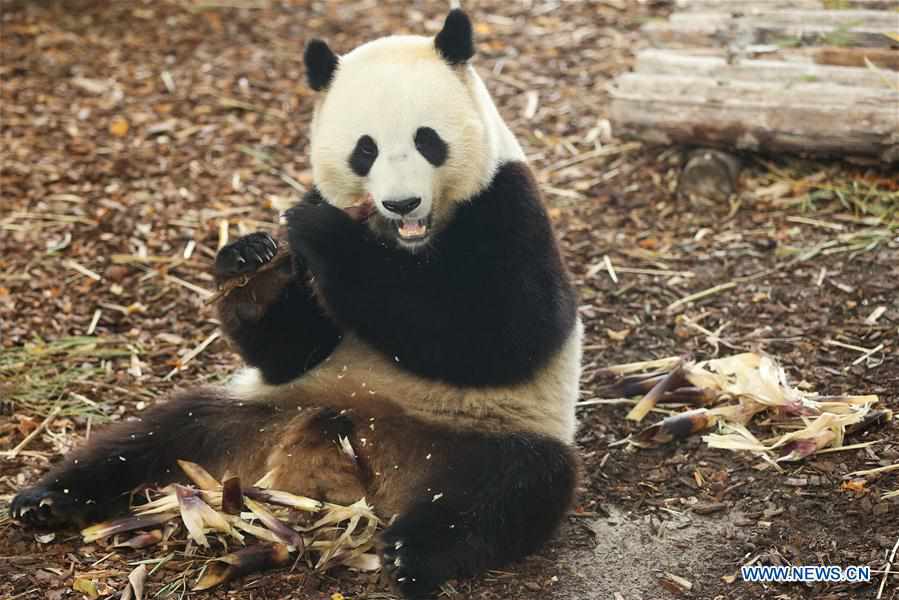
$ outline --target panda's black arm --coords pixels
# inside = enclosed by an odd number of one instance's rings
[[[557,352],[573,330],[576,316],[576,301],[547,218],[527,167],[513,164],[502,167],[487,190],[460,206],[449,227],[437,233],[432,247],[418,254],[394,247],[313,193],[287,213],[291,247],[306,260],[320,294],[338,322],[414,373],[460,385],[506,385],[526,381]]]
[[[254,272],[275,257],[276,243],[269,235],[261,232],[248,235],[222,248],[216,260],[216,275],[219,282],[248,273],[252,275],[246,285],[232,289],[218,304],[218,312],[223,330],[235,345],[246,363],[259,369],[265,382],[271,384],[280,384],[294,379],[326,358],[333,351],[340,339],[340,331],[332,319],[325,314],[308,284],[305,266],[292,259],[280,261],[275,268]]]

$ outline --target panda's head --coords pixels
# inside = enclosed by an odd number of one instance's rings
[[[468,62],[474,53],[471,22],[461,10],[452,10],[437,37],[391,36],[369,42],[338,58],[322,40],[311,41],[304,56],[310,86],[321,93],[316,103],[311,130],[311,162],[316,186],[327,201],[341,208],[369,200],[377,211],[368,222],[377,233],[412,251],[423,246],[447,224],[456,206],[476,195],[489,184],[498,165],[508,160],[523,160],[521,149],[499,115],[482,81]]]

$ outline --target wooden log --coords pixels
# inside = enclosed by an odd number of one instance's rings
[[[773,45],[750,45],[736,49],[711,47],[682,49],[672,48],[668,51],[682,50],[694,56],[727,58],[730,62],[735,55],[743,58],[781,61],[795,63],[868,68],[868,62],[880,69],[899,70],[899,49],[826,47],[792,48],[783,48]]]
[[[837,156],[853,155],[878,158],[888,163],[899,162],[899,92],[883,89],[816,83],[802,83],[787,87],[778,82],[720,81],[710,78],[631,73],[619,77],[610,89],[612,98],[610,113],[614,134],[619,137],[633,137],[659,144],[683,144],[765,152],[785,151],[798,153]]]
[[[813,61],[818,64],[852,67],[867,67],[869,62],[879,68],[886,69],[899,70],[899,50],[892,50],[868,48],[852,48],[824,47],[809,49]]]
[[[669,16],[671,23],[690,22],[697,20],[719,21],[729,23],[735,19],[744,19],[754,24],[769,24],[773,27],[793,28],[798,27],[828,27],[846,29],[857,27],[886,33],[895,32],[895,14],[876,10],[743,10],[738,18],[727,12],[685,13],[679,11]]]
[[[865,87],[893,89],[899,91],[899,74],[880,72],[872,69],[835,66],[827,66],[770,60],[756,60],[733,57],[731,61],[723,57],[707,56],[697,56],[687,50],[659,50],[651,49],[638,53],[635,70],[639,73],[696,77],[707,77],[720,80],[755,81],[776,82],[786,86],[813,82]]]
[[[668,21],[652,21],[643,26],[642,31],[655,46],[744,46],[762,44],[774,44],[781,47],[795,47],[813,45],[873,47],[888,48],[899,43],[895,38],[896,28],[890,13],[867,10],[792,10],[788,11],[756,11],[743,16],[722,12],[673,13]]]
[[[896,10],[899,6],[899,1],[895,0],[746,0],[742,1],[726,0],[676,0],[675,7],[680,10],[715,12],[744,12],[748,10],[835,10],[856,9],[879,10]]]

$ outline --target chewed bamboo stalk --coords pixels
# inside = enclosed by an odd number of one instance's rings
[[[217,491],[222,489],[222,484],[217,480],[207,471],[201,466],[193,462],[178,460],[178,464],[188,477],[199,489],[209,491]]]
[[[195,590],[203,590],[251,573],[288,564],[293,554],[315,553],[313,564],[322,570],[338,565],[363,570],[376,570],[381,562],[373,552],[374,540],[380,521],[364,498],[349,506],[330,504],[284,491],[265,488],[275,479],[275,472],[268,473],[252,487],[242,489],[239,478],[230,477],[222,484],[200,465],[179,460],[179,464],[196,487],[175,484],[147,492],[148,502],[132,508],[133,515],[92,526],[82,531],[85,541],[95,541],[136,530],[146,530],[115,547],[138,548],[168,540],[176,529],[178,516],[193,543],[210,548],[209,532],[226,533],[243,544],[248,534],[261,542],[209,562]],[[317,515],[317,521],[310,527],[291,525],[288,513],[296,510]],[[168,523],[162,532],[158,526]]]
[[[717,422],[717,417],[711,415],[707,409],[698,409],[674,415],[644,429],[632,438],[632,444],[643,447],[653,447],[676,440],[683,439],[695,433],[708,429]]]
[[[727,422],[745,424],[757,413],[765,408],[760,405],[747,401],[737,405],[718,407],[712,409],[702,408],[676,414],[666,418],[660,422],[645,428],[640,432],[632,436],[631,444],[642,447],[653,447],[674,441],[684,439],[689,436],[711,428],[720,422]]]
[[[269,471],[262,476],[258,481],[253,484],[253,487],[263,489],[268,489],[273,487],[276,478],[279,470],[280,469],[276,468]]]
[[[380,558],[377,554],[365,552],[341,560],[341,564],[354,569],[362,571],[373,571],[377,570],[381,567]]]
[[[243,499],[246,505],[261,522],[285,544],[290,547],[302,551],[303,549],[303,541],[301,536],[278,518],[262,504],[248,497]]]
[[[862,418],[862,420],[847,427],[846,434],[851,435],[862,433],[870,429],[883,426],[893,418],[893,412],[888,409],[880,409],[878,410],[872,410]]]
[[[208,547],[208,541],[205,535],[205,530],[210,529],[228,534],[242,542],[244,537],[233,529],[226,518],[203,501],[200,496],[195,490],[176,484],[175,489],[181,516],[191,538],[200,546]]]
[[[239,478],[233,477],[223,481],[222,492],[222,499],[221,504],[223,512],[230,515],[238,515],[244,503],[243,493]]]
[[[673,368],[681,359],[678,357],[669,357],[660,359],[630,363],[611,366],[600,370],[599,374],[609,374],[622,376],[651,370],[659,370],[666,372]]]
[[[363,515],[370,520],[377,523],[378,519],[375,515],[372,508],[367,503],[364,497],[350,506],[344,506],[332,504],[326,504],[326,514],[317,521],[310,527],[306,530],[312,530],[317,529],[343,521],[348,520],[359,514]]]
[[[758,353],[744,353],[728,357],[698,362],[676,357],[610,367],[605,371],[622,375],[619,380],[601,389],[601,395],[617,396],[645,394],[628,415],[628,419],[640,421],[658,402],[680,401],[700,408],[673,415],[627,438],[632,445],[650,447],[682,439],[717,426],[719,432],[707,434],[703,439],[712,447],[754,452],[772,463],[800,460],[826,449],[842,448],[844,436],[884,423],[892,417],[891,411],[873,411],[872,406],[880,400],[876,395],[821,396],[790,386],[784,369],[770,356]],[[791,431],[763,442],[746,427],[756,414],[765,414],[762,425],[775,425]]]
[[[776,460],[779,462],[786,462],[797,461],[812,455],[818,451],[831,445],[837,436],[836,432],[830,429],[826,429],[820,431],[808,438],[794,440],[784,445],[782,449],[784,453]]]
[[[703,439],[710,447],[734,450],[742,450],[759,453],[763,453],[767,451],[766,447],[745,425],[734,423],[722,422],[720,428],[725,433],[705,435]]]
[[[120,548],[142,549],[159,543],[163,540],[163,532],[159,529],[154,529],[150,531],[136,535],[123,542],[114,543],[113,547]]]
[[[779,449],[783,450],[783,454],[778,458],[778,462],[799,460],[827,447],[838,447],[842,445],[844,432],[847,425],[858,422],[861,417],[857,414],[838,415],[826,412],[816,418],[804,428],[779,436],[765,442],[760,441],[742,425],[723,424],[724,433],[707,435],[704,439],[710,447],[737,450],[746,450],[761,454],[767,454]]]
[[[193,591],[202,591],[250,574],[285,566],[291,563],[290,549],[286,546],[278,543],[271,544],[258,544],[216,559],[207,564],[204,574],[194,587]]]
[[[639,422],[655,407],[658,401],[665,393],[682,386],[686,382],[684,367],[686,362],[682,359],[674,367],[672,371],[659,380],[641,400],[631,410],[625,418]]]
[[[666,392],[662,397],[659,402],[670,403],[685,403],[693,405],[706,406],[714,405],[720,399],[720,393],[713,389],[688,386]]]
[[[135,513],[143,515],[149,515],[163,512],[180,511],[177,495],[175,489],[175,483],[160,489],[156,491],[162,495],[149,502],[133,507]],[[207,491],[200,489],[190,488],[210,506],[217,507],[221,506],[222,498],[222,491]]]
[[[319,558],[316,568],[323,569],[333,564],[343,564],[346,559],[351,559],[366,552],[371,548],[373,538],[379,522],[365,501],[361,500],[348,508],[351,515],[345,530]],[[356,530],[363,519],[367,520],[365,527],[356,535]]]
[[[647,393],[660,381],[668,374],[665,372],[661,372],[655,371],[650,373],[625,376],[611,384],[602,388],[598,392],[599,396],[608,398],[619,397],[630,397]]]
[[[133,515],[111,521],[96,524],[86,528],[81,531],[82,536],[84,543],[89,543],[121,533],[142,529],[150,529],[166,522],[176,517],[177,513],[168,512],[149,515]]]
[[[243,493],[248,497],[259,501],[293,508],[307,512],[318,512],[325,508],[325,504],[320,501],[278,490],[265,489],[258,487],[247,488]]]

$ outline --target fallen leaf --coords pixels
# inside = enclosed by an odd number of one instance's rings
[[[76,577],[73,583],[73,590],[83,594],[92,600],[96,600],[99,596],[95,583],[91,580],[86,578]]]
[[[30,417],[22,415],[17,416],[18,421],[17,428],[22,435],[26,436],[32,432],[39,425],[39,421]]]
[[[489,25],[491,24],[481,21],[483,22],[476,23],[474,27],[476,33],[482,36],[487,36],[493,33],[492,27]]]
[[[109,127],[109,132],[116,137],[123,137],[127,135],[129,130],[129,123],[124,117],[116,116],[111,120]]]
[[[849,481],[843,482],[841,486],[841,490],[845,492],[856,492],[856,493],[865,491],[867,482],[865,479],[854,479]]]
[[[147,569],[145,565],[141,564],[130,573],[128,577],[129,584],[133,590],[134,594],[136,600],[143,600],[144,596],[144,587],[147,576]]]

